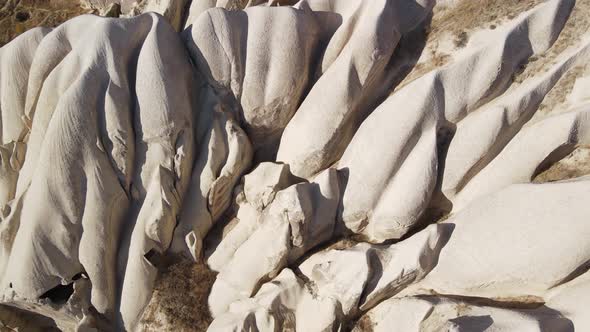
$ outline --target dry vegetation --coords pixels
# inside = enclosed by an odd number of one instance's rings
[[[459,48],[463,47],[468,43],[470,31],[480,28],[486,28],[495,29],[496,25],[500,23],[506,19],[510,19],[542,2],[542,0],[462,0],[452,7],[446,7],[436,6],[433,11],[433,16],[429,26],[426,30],[426,44],[424,48],[424,52],[429,52],[429,60],[423,63],[418,63],[409,74],[401,83],[397,88],[399,88],[435,69],[443,66],[449,61],[450,56],[440,51],[438,45],[446,33],[452,36],[454,45]]]
[[[354,332],[371,332],[375,329],[373,329],[373,325],[374,325],[369,316],[370,315],[364,315],[357,321],[352,330]]]
[[[539,112],[544,116],[551,112],[556,110],[559,106],[565,102],[567,97],[573,89],[576,79],[584,74],[586,66],[581,65],[573,68],[566,72],[544,98],[542,102],[539,107]]]
[[[448,8],[435,7],[429,38],[438,39],[443,34],[447,32],[457,36],[477,28],[487,27],[491,28],[505,19],[510,19],[542,2],[542,0],[462,0],[452,7]]]
[[[248,1],[246,0],[230,0],[227,5],[227,9],[230,10],[240,10],[244,9],[247,4]]]
[[[555,63],[557,57],[569,47],[579,41],[582,35],[590,30],[590,0],[577,0],[575,6],[568,19],[559,36],[550,49],[538,57],[531,58],[522,72],[515,77],[515,82],[521,82],[528,78],[545,70]]]
[[[207,299],[212,285],[215,280],[215,273],[202,264],[197,264],[187,260],[182,260],[163,269],[157,281],[152,298],[146,309],[142,318],[141,325],[143,331],[162,331],[172,328],[176,331],[205,331],[212,320],[207,303]]]
[[[538,175],[533,179],[533,183],[544,183],[565,180],[584,176],[590,174],[590,146],[583,146],[579,147],[567,156],[554,164],[546,170]]]
[[[71,18],[79,15],[85,12],[78,0],[0,0],[0,47],[4,45],[17,36],[25,31],[38,26],[54,27]]]
[[[399,85],[396,86],[396,89],[399,89],[413,81],[418,78],[426,74],[431,71],[446,65],[450,58],[449,54],[442,53],[437,51],[436,47],[434,48],[430,48],[426,51],[430,53],[429,60],[426,62],[418,63]]]

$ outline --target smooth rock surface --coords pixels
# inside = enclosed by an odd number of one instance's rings
[[[0,267],[4,302],[34,300],[60,284],[70,284],[74,276],[83,270],[92,282],[92,293],[86,306],[92,305],[98,313],[115,323],[119,315],[127,328],[135,324],[149,298],[156,270],[144,255],[151,251],[164,252],[169,246],[180,206],[189,181],[193,155],[193,101],[190,95],[194,84],[190,66],[180,39],[169,25],[156,15],[145,15],[129,20],[104,19],[93,16],[80,16],[51,31],[35,30],[22,36],[27,56],[32,62],[21,70],[28,69],[28,87],[25,94],[3,94],[5,102],[25,107],[12,109],[21,117],[12,117],[10,124],[23,128],[19,137],[6,137],[23,143],[22,153],[26,153],[9,211],[2,219],[2,258]],[[131,38],[121,39],[121,33],[128,33]]]
[[[148,0],[132,5],[124,1],[121,19],[82,15],[54,29],[31,29],[0,49],[0,322],[10,328],[57,328],[63,330],[133,331],[142,330],[287,331],[369,330],[436,331],[442,330],[553,331],[587,330],[590,325],[586,315],[590,254],[587,198],[590,194],[590,100],[588,90],[590,50],[590,0],[470,1],[391,0],[221,1]],[[10,2],[7,9],[23,7]]]
[[[211,9],[196,18],[183,34],[191,54],[199,70],[230,110],[239,118],[255,149],[266,159],[274,157],[283,130],[294,114],[308,85],[313,69],[313,59],[319,55],[318,44],[319,29],[317,19],[305,1],[298,8],[284,7],[257,7],[249,8],[244,11],[230,11],[220,8]]]

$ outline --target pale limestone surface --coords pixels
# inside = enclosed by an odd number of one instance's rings
[[[237,247],[231,257],[223,266],[212,289],[209,303],[213,315],[225,312],[229,304],[238,299],[252,296],[259,283],[273,278],[283,268],[299,259],[303,254],[315,246],[330,239],[333,235],[335,216],[339,195],[338,183],[335,169],[328,169],[321,173],[313,182],[296,184],[278,192],[271,204],[260,213],[258,223],[247,239],[240,244],[235,243],[233,234],[244,231],[240,228],[234,228],[226,239],[222,240],[222,246],[226,240],[231,241],[230,247]],[[268,238],[274,239],[269,243]]]
[[[590,189],[587,177],[576,181],[541,185],[514,185],[473,204],[442,224],[454,225],[452,235],[439,255],[436,267],[422,280],[371,310],[359,325],[371,325],[375,331],[385,331],[392,328],[408,331],[432,331],[449,328],[472,330],[477,327],[492,328],[499,331],[527,330],[536,331],[546,330],[561,331],[583,330],[589,322],[579,309],[584,306],[588,274],[578,277],[588,260],[588,249],[585,239],[588,229],[586,208],[582,198]],[[565,251],[578,254],[572,256],[564,255]],[[430,294],[447,294],[447,298]],[[517,204],[521,209],[510,208]]]
[[[184,11],[188,3],[188,0],[143,0],[138,7],[139,12],[142,13],[154,12],[160,14],[165,17],[172,26],[176,31],[181,31],[183,27],[184,19]]]
[[[518,308],[508,309],[489,305],[474,303],[434,296],[408,297],[400,299],[390,299],[381,303],[367,314],[355,327],[352,331],[358,332],[365,331],[369,326],[373,332],[382,332],[394,330],[411,332],[426,331],[480,331],[484,330],[499,331],[567,331],[572,330],[572,324],[558,312],[542,305],[530,309],[524,308]]]
[[[578,180],[545,184],[516,184],[476,201],[444,222],[454,224],[455,228],[451,237],[438,258],[438,264],[423,281],[412,287],[418,292],[422,289],[429,289],[441,294],[450,294],[491,298],[515,298],[533,296],[542,298],[548,290],[564,282],[579,268],[585,265],[590,255],[589,247],[585,239],[590,231],[586,216],[589,209],[584,198],[590,190],[587,177]],[[575,253],[567,256],[566,252]]]
[[[497,29],[486,44],[475,46],[460,55],[455,63],[430,73],[404,87],[387,99],[364,121],[348,146],[338,164],[338,168],[345,173],[347,184],[338,216],[352,232],[364,234],[370,242],[378,242],[403,236],[415,225],[429,204],[436,184],[439,164],[437,146],[442,138],[437,136],[441,130],[458,122],[456,131],[457,139],[453,139],[447,155],[449,166],[445,164],[444,173],[452,173],[469,159],[464,154],[477,152],[474,145],[485,142],[482,138],[462,140],[462,126],[469,118],[461,121],[467,114],[478,110],[478,106],[505,91],[520,61],[531,56],[534,51],[543,52],[557,37],[557,33],[537,21],[551,20],[557,30],[561,28],[569,12],[568,1],[553,1],[539,6],[507,26]],[[490,126],[490,120],[466,125],[467,129],[479,134]],[[453,145],[457,142],[471,145],[458,150],[462,155],[455,159]],[[531,49],[524,49],[516,46],[523,43],[531,43]],[[534,168],[539,164],[526,160],[526,165]],[[443,174],[443,186],[448,182],[449,174]],[[487,190],[487,185],[473,185],[480,190]],[[502,169],[502,175],[511,174],[511,170]],[[497,187],[516,182],[499,183]],[[476,112],[473,116],[481,116],[482,112]],[[549,152],[556,147],[548,145]],[[471,71],[472,66],[478,69]]]
[[[144,15],[130,20],[105,19],[93,16],[78,17],[47,33],[35,49],[40,29],[21,36],[32,60],[28,73],[29,83],[25,94],[5,94],[3,100],[24,105],[21,118],[10,123],[24,128],[17,141],[26,146],[26,157],[19,174],[15,193],[8,205],[8,213],[2,220],[2,239],[1,264],[3,301],[13,303],[36,299],[57,285],[73,283],[71,278],[83,270],[92,282],[91,296],[81,309],[72,308],[72,315],[82,319],[91,305],[108,320],[133,327],[149,299],[156,270],[143,255],[152,250],[163,253],[169,246],[180,206],[189,181],[193,155],[193,76],[180,39],[169,25],[156,15]],[[122,40],[116,36],[127,32],[130,38]]]
[[[210,86],[201,85],[199,95],[200,107],[195,111],[198,115],[198,125],[195,129],[196,139],[199,144],[186,199],[191,204],[185,204],[182,208],[179,217],[180,221],[174,231],[173,252],[188,253],[198,262],[202,255],[202,244],[204,238],[213,225],[230,205],[233,189],[240,177],[250,166],[253,154],[250,141],[245,133],[240,127],[233,113],[225,108]]]
[[[303,331],[321,331],[337,327],[346,319],[358,314],[359,308],[370,309],[379,300],[390,296],[407,285],[419,280],[428,273],[436,262],[432,258],[437,256],[452,228],[448,225],[432,225],[421,233],[409,238],[406,242],[386,247],[366,244],[360,244],[345,250],[330,250],[321,252],[312,256],[299,265],[299,276],[294,275],[291,270],[285,269],[270,282],[263,285],[254,297],[237,300],[229,306],[226,313],[216,316],[209,331],[238,330],[247,324],[255,324],[263,331],[268,321],[282,331],[292,324]],[[254,322],[245,322],[251,315],[255,317]],[[227,295],[223,294],[213,298],[218,299]],[[216,294],[214,285],[212,295]]]
[[[587,71],[576,71],[590,60],[590,35],[584,32],[523,83],[512,80],[527,60],[545,58],[571,23],[573,6],[587,6],[583,0],[548,0],[491,28],[476,28],[463,48],[455,48],[447,63],[398,86],[409,39],[428,24],[433,0],[310,0],[301,2],[194,0],[189,7],[173,1],[148,1],[136,9],[161,12],[122,19],[80,16],[55,29],[33,29],[0,49],[0,303],[50,317],[61,330],[137,330],[147,327],[141,320],[163,262],[174,254],[205,262],[217,274],[207,301],[194,306],[208,308],[213,316],[209,331],[309,331],[344,330],[407,331],[470,330],[584,331],[590,326],[586,313],[588,289],[590,187],[585,154],[590,143],[590,109]],[[540,111],[543,102],[565,79],[572,84],[553,109]],[[18,320],[15,313],[0,312],[12,324]],[[159,326],[159,330],[191,329],[179,326]],[[187,308],[177,308],[180,318]],[[567,166],[563,176],[557,168]]]
[[[318,56],[318,46],[319,31],[317,19],[307,4],[303,2],[299,7],[255,7],[240,11],[230,11],[220,8],[211,9],[199,16],[183,34],[192,57],[208,83],[215,88],[217,94],[239,118],[253,145],[256,150],[265,149],[266,159],[274,157],[283,130],[295,112],[303,94],[307,90],[312,69],[313,59]]]
[[[379,97],[380,84],[385,84],[384,70],[392,55],[400,37],[414,26],[420,23],[432,5],[432,1],[368,1],[356,0],[335,2],[318,0],[309,2],[312,9],[328,10],[338,15],[341,22],[327,43],[317,70],[318,79],[285,129],[278,151],[277,160],[290,164],[292,172],[297,176],[309,178],[339,159],[358,126],[366,116],[369,110],[370,100]],[[396,20],[397,12],[402,3],[417,6],[424,5],[422,12],[408,14],[413,20],[411,26],[402,20]]]
[[[570,320],[576,331],[582,331],[590,328],[590,320],[585,309],[588,305],[588,295],[590,291],[590,275],[588,272],[558,287],[554,288],[548,297],[547,306],[550,307],[559,312],[566,318]]]
[[[298,1],[288,0],[285,1],[281,0],[277,1],[273,0],[206,0],[195,0],[191,1],[188,13],[186,13],[185,29],[190,28],[193,23],[201,14],[209,9],[217,7],[231,10],[235,10],[247,8],[255,6],[265,6],[263,5],[272,6],[279,5],[280,2],[284,2],[285,6]]]

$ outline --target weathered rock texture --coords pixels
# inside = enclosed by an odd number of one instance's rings
[[[16,305],[40,298],[56,287],[77,287],[73,277],[82,272],[87,274],[90,297],[70,314],[81,318],[95,312],[114,322],[119,316],[129,328],[136,323],[149,297],[156,271],[150,262],[150,255],[165,252],[170,244],[183,198],[190,180],[195,148],[193,129],[197,113],[193,95],[195,86],[191,67],[180,39],[171,27],[156,15],[144,15],[130,20],[107,19],[91,16],[78,17],[53,30],[34,30],[21,36],[0,51],[2,64],[11,70],[1,72],[4,81],[24,76],[23,89],[3,90],[2,109],[2,124],[10,129],[3,132],[3,145],[8,151],[2,165],[6,170],[2,183],[16,183],[16,190],[7,193],[2,224],[2,258],[1,262],[3,299]],[[25,55],[29,61],[13,57],[19,53]],[[128,33],[124,40],[117,36]]]
[[[83,15],[54,28],[38,28],[27,31],[0,49],[0,327],[73,330],[346,331],[401,331],[480,330],[583,331],[590,328],[587,310],[590,294],[590,205],[590,25],[588,0],[510,1],[476,0],[487,11],[478,11],[464,1],[396,0],[319,0],[285,1],[145,0],[137,4],[122,3],[124,19]]]

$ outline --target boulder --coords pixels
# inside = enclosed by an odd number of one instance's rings
[[[260,284],[273,278],[286,266],[294,262],[309,250],[331,238],[334,230],[335,216],[339,191],[335,169],[327,169],[311,183],[299,183],[278,192],[270,205],[263,211],[255,225],[251,235],[240,244],[235,243],[237,237],[243,241],[244,237],[232,234],[245,231],[239,225],[244,222],[250,226],[252,222],[240,220],[238,224],[221,243],[222,248],[228,247],[233,248],[237,247],[230,260],[222,267],[209,297],[209,303],[214,316],[226,311],[229,304],[241,298],[247,298],[253,295]],[[224,245],[225,241],[231,241],[231,245]],[[257,257],[254,265],[251,257]]]
[[[318,26],[315,16],[304,1],[299,7],[254,7],[241,11],[230,11],[220,8],[212,8],[191,21],[191,26],[183,32],[189,51],[199,70],[230,110],[238,116],[255,149],[263,160],[274,160],[278,142],[284,129],[294,114],[310,81],[310,76],[313,72],[313,57],[317,56]]]

